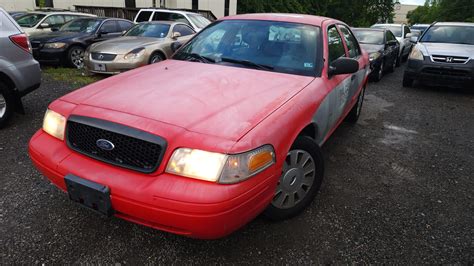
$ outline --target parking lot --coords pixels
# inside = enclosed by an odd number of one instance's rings
[[[67,197],[40,175],[28,158],[27,147],[29,139],[41,125],[48,102],[75,89],[72,85],[44,74],[41,88],[24,98],[27,115],[16,115],[10,126],[0,132],[0,162],[2,189],[0,196],[0,263],[6,265],[16,263],[108,263],[131,264],[156,263],[194,263],[301,264],[342,262],[383,263],[474,263],[473,237],[474,233],[474,137],[474,91],[421,87],[408,89],[401,86],[403,67],[389,74],[380,83],[371,83],[367,90],[361,118],[354,127],[344,123],[323,147],[326,163],[326,175],[320,192],[311,206],[301,216],[275,224],[260,217],[227,238],[214,241],[195,240],[173,235],[130,223],[116,218],[104,218],[69,201]]]

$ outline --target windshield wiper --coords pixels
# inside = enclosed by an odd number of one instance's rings
[[[179,56],[183,59],[192,59],[197,60],[204,63],[215,63],[215,59],[214,61],[212,58],[200,55],[196,53],[180,53]]]
[[[238,64],[245,66],[253,67],[254,68],[264,70],[272,70],[275,68],[273,67],[268,65],[260,64],[246,60],[241,60],[229,58],[220,58],[221,61],[226,62]]]

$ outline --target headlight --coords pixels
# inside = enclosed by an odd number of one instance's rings
[[[381,53],[379,52],[373,52],[375,53],[370,53],[369,55],[369,59],[370,61],[374,61],[375,60],[381,56]]]
[[[48,109],[46,112],[43,123],[43,130],[47,133],[61,140],[64,140],[64,135],[66,122],[66,118],[60,114]]]
[[[139,58],[139,57],[143,56],[145,52],[145,48],[141,47],[143,48],[137,48],[133,50],[124,56],[124,59],[128,60],[133,59]]]
[[[424,60],[423,54],[422,53],[418,47],[417,49],[416,45],[412,50],[409,56],[409,59],[416,60]]]
[[[237,183],[247,179],[256,174],[262,171],[275,163],[275,153],[271,145],[265,145],[255,150],[241,154],[231,155],[222,154],[187,148],[182,148],[175,150],[166,168],[166,172],[178,175],[202,180],[227,184]]]
[[[56,49],[60,49],[65,47],[66,45],[66,43],[58,42],[54,43],[46,43],[44,46],[44,48]]]

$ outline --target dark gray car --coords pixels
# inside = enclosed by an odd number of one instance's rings
[[[8,13],[4,9],[0,8],[0,98],[0,128],[4,127],[7,123],[14,111],[23,113],[23,106],[21,100],[23,96],[39,87],[41,79],[41,71],[38,62],[33,59],[30,42],[27,35],[22,31],[20,27]]]

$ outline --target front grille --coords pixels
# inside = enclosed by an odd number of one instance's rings
[[[91,53],[91,55],[92,59],[100,61],[113,61],[115,59],[116,55],[116,54],[98,53]]]
[[[470,75],[469,71],[457,69],[437,68],[430,67],[423,69],[423,72],[429,74],[437,75],[452,76],[461,77],[465,77]]]
[[[31,44],[32,48],[35,49],[41,48],[41,42],[37,41],[32,41]]]
[[[118,166],[146,173],[150,173],[156,170],[160,163],[166,147],[166,141],[158,136],[132,128],[118,124],[98,119],[79,116],[72,116],[68,119],[66,135],[68,146],[72,149],[89,157]],[[99,147],[98,140],[106,140],[113,144],[113,149],[107,150]]]
[[[432,55],[431,57],[433,62],[446,63],[451,63],[464,64],[468,62],[469,61],[469,57],[448,56],[443,55]]]

